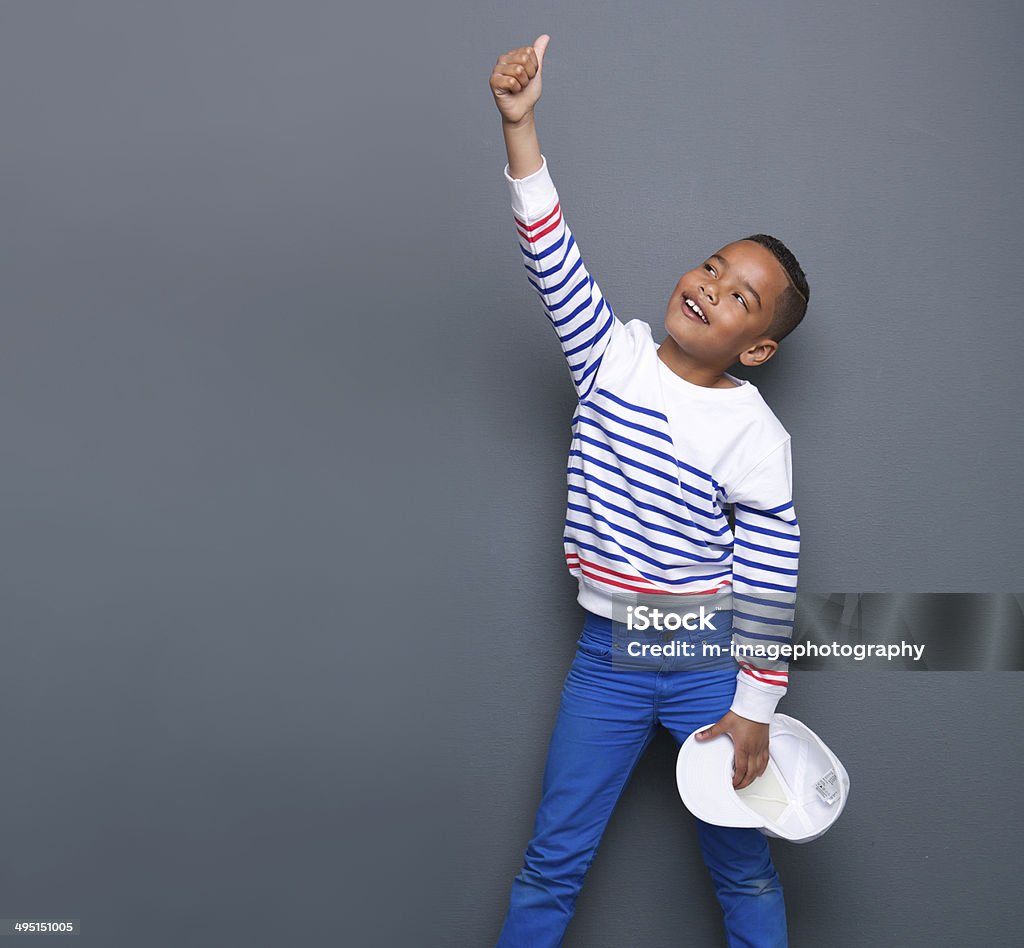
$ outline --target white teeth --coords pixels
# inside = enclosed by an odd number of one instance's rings
[[[693,301],[688,298],[684,298],[684,302],[698,315],[704,323],[708,325],[707,320],[699,306]]]

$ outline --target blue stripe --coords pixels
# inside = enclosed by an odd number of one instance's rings
[[[737,511],[737,519],[739,519],[739,510],[763,516],[771,516],[776,514],[780,511],[793,508],[793,502],[790,501],[777,507],[768,509],[759,509],[747,506],[737,502],[734,505]],[[783,517],[776,517],[774,518],[788,524],[799,525],[795,515],[791,521]]]
[[[708,557],[686,552],[680,549],[657,543],[627,528],[617,524],[586,506],[574,504],[567,503],[567,508],[588,515],[620,533],[631,537],[654,549],[686,558],[701,563],[721,563],[729,558],[730,554],[728,550],[718,557]],[[616,536],[614,541],[622,548],[621,542]]]
[[[638,413],[650,415],[659,419],[667,424],[668,422],[667,416],[654,410],[632,404],[604,389],[599,389],[599,394],[615,402],[621,406]]]
[[[573,298],[578,290],[592,280],[583,265],[582,258],[578,258],[572,267],[565,273],[560,282],[550,287],[546,287],[528,277],[528,281],[537,291],[541,296],[545,308],[551,313],[562,308]],[[574,276],[582,268],[584,276],[568,294],[558,304],[553,304],[548,301],[548,297],[564,288]],[[563,267],[559,266],[550,270],[536,273],[538,279],[543,280],[552,275],[559,275]],[[527,266],[526,269],[531,272],[535,272]]]
[[[686,489],[707,501],[712,501],[720,486],[714,478],[697,468],[687,464],[675,457],[619,435],[594,420],[577,413],[572,420],[574,424],[581,421],[595,426],[609,437],[669,461],[677,468],[681,468],[694,474],[703,480],[711,482],[713,490],[710,494],[688,484],[676,476],[671,479],[677,481]],[[654,434],[675,446],[670,435],[628,422],[616,415],[591,403],[592,408],[603,415],[628,427],[635,427],[642,432]]]
[[[739,509],[761,515],[774,515],[781,511],[793,508],[793,502],[789,501],[774,508],[757,508],[736,502],[735,506]]]
[[[754,579],[745,575],[741,576],[736,573],[734,568],[733,578],[734,588],[737,583],[741,583],[763,589],[772,589],[784,592],[795,593],[796,587],[787,586],[776,584]]]
[[[565,251],[559,264],[546,270],[535,270],[524,263],[524,265],[529,272],[539,278],[545,278],[550,275],[561,271],[568,256],[575,243],[574,237],[569,229],[565,224],[563,216],[561,223],[562,231],[557,238],[552,240],[551,245],[546,248],[535,253],[531,252],[524,243],[520,241],[520,248],[524,257],[530,260],[539,261],[552,254],[565,244]]]
[[[696,524],[691,520],[682,518],[662,508],[643,502],[627,491],[588,473],[577,467],[569,466],[566,474],[573,473],[580,475],[587,481],[591,481],[610,491],[632,500],[635,505],[639,507],[661,515],[669,519],[705,532],[714,537],[719,537],[729,529],[727,525],[716,530]],[[570,452],[570,455],[577,454],[580,452]]]
[[[619,468],[614,465],[601,461],[592,455],[578,450],[569,450],[569,457],[577,456],[596,466],[617,474],[622,477],[625,481],[639,489],[663,498],[683,507],[691,513],[715,519],[715,517],[686,504],[685,499],[676,497],[649,484],[630,478]],[[720,535],[729,528],[727,524],[716,531],[710,528],[690,520],[689,524],[714,536]]]
[[[581,403],[589,397],[597,378],[596,373],[600,366],[604,357],[604,353],[582,374],[577,385],[578,392],[584,379],[592,373],[595,373],[590,385],[586,392],[581,392],[579,396]]]
[[[793,641],[790,636],[776,636],[764,634],[747,632],[734,627],[735,631],[742,637],[752,639],[777,642],[785,644],[789,644]],[[770,660],[786,663],[788,659],[780,656],[778,659],[772,659]],[[767,657],[765,656],[755,656],[758,657]]]
[[[733,596],[734,600],[740,600],[748,602],[780,609],[795,609],[795,601],[789,603],[763,599],[747,594],[736,592],[734,589]]]
[[[674,539],[689,543],[702,548],[707,548],[709,544],[702,539],[695,539],[687,534],[674,530],[670,527],[658,525],[644,520],[634,512],[618,506],[595,494],[591,494],[586,488],[575,485],[569,483],[568,490],[570,494],[575,492],[583,495],[592,505],[597,504],[604,508],[629,518],[635,521],[644,528],[666,534]],[[731,549],[728,554],[731,556]]]
[[[631,565],[625,556],[611,552],[602,548],[590,545],[575,537],[567,535],[563,535],[563,542],[567,542],[577,547],[591,551],[599,554],[603,557],[615,561],[619,561],[627,565]]]
[[[783,532],[755,526],[738,518],[736,520],[737,535],[742,530],[753,532],[788,540],[798,540],[800,535],[799,531]]]
[[[599,304],[590,317],[571,332],[563,336],[559,334],[559,339],[563,350],[567,350],[567,344],[577,336],[589,329],[595,324],[600,314],[602,308]],[[571,353],[573,356],[576,352],[589,350],[601,337],[603,330],[599,330],[571,352],[565,351],[565,355],[568,359]],[[574,313],[568,318],[574,318],[578,313]],[[606,326],[609,325],[606,320]]]
[[[690,511],[706,518],[714,522],[720,522],[721,526],[718,529],[713,531],[708,527],[702,525],[699,527],[714,536],[719,537],[729,529],[727,520],[722,512],[713,510],[709,512],[699,508],[694,507],[684,501],[684,505]],[[600,445],[592,439],[582,436],[578,436],[581,441],[611,450],[604,445]],[[701,492],[686,485],[680,485],[687,489],[703,497],[704,496]],[[567,469],[567,474],[574,471],[587,476],[580,468]],[[589,460],[596,460],[589,454],[580,453],[580,456],[586,457]],[[665,477],[674,484],[678,482],[675,479],[669,478],[665,475],[659,473],[659,476]],[[624,459],[622,463],[628,463],[643,467],[645,466]],[[619,469],[609,464],[608,467],[618,473],[622,473]],[[619,455],[615,452],[611,451],[614,458],[619,459]],[[633,496],[622,491],[618,491],[626,496]],[[692,525],[692,521],[686,521]]]
[[[593,426],[610,439],[636,448],[661,459],[674,466],[675,460],[672,455],[637,441],[632,440],[611,431],[597,421],[577,412],[572,420],[572,424],[581,423]]]
[[[757,561],[745,559],[734,554],[734,569],[736,564],[749,566],[754,569],[787,575],[795,576],[799,573],[797,569],[788,569],[777,566],[763,564]]]
[[[590,403],[589,407],[593,410],[610,419],[617,422],[625,427],[651,435],[672,444],[672,438],[666,433],[631,422],[594,403]]]
[[[799,552],[795,551],[785,551],[775,548],[764,547],[755,545],[738,537],[734,539],[734,545],[761,552],[767,553],[771,555],[795,558],[799,558]]]
[[[586,343],[582,344],[574,349],[565,351],[566,358],[574,356],[579,352],[592,348],[607,334],[612,325],[614,317],[609,309],[608,315],[601,329]],[[600,305],[597,312],[602,310]],[[560,337],[560,341],[565,342]],[[602,299],[601,304],[605,302]]]
[[[678,465],[676,459],[670,455],[613,432],[594,420],[577,413],[572,420],[574,424],[584,423],[593,426],[610,440],[625,444],[667,461],[676,467],[676,474],[670,475],[658,471],[658,476],[665,478],[674,484],[677,483],[684,489],[704,500],[714,503],[714,495],[691,485],[681,480],[678,475]],[[600,443],[581,434],[577,434],[578,438],[596,446],[604,448],[624,462],[648,469],[639,462],[633,461],[622,455],[611,446]],[[702,509],[701,514],[715,520],[725,516],[721,511],[712,509],[711,513]]]
[[[702,479],[711,481],[716,492],[720,486],[716,480],[709,474],[678,459],[675,460],[678,466],[696,475]]]
[[[565,335],[558,333],[563,346],[575,337],[594,324],[602,308],[603,300],[598,300],[596,309],[592,292],[579,306],[560,321],[552,321],[556,329],[574,320],[581,313],[594,311],[589,320],[583,322],[570,332]],[[579,286],[573,290],[573,294],[589,281],[585,280]],[[572,297],[567,297],[557,308],[565,304]]]
[[[659,586],[677,586],[698,581],[717,579],[729,575],[730,570],[698,576],[688,576],[684,579],[668,579],[664,576],[653,575],[646,573],[625,557],[609,552],[601,547],[595,547],[585,543],[573,536],[566,536],[562,539],[586,550],[591,550],[607,559],[620,561],[631,566],[646,579]],[[589,529],[581,524],[566,520],[564,525],[578,527],[599,536],[604,540],[610,537],[604,537],[595,530]],[[655,566],[660,565],[647,557],[642,557]]]
[[[653,475],[666,481],[671,484],[678,484],[678,478],[672,476],[651,466],[618,454],[610,445],[582,434],[577,434],[577,440],[602,449],[608,452],[623,465],[628,465],[649,472]]]

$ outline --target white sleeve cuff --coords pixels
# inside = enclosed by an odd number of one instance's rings
[[[763,691],[744,681],[742,677],[737,680],[737,687],[730,710],[740,716],[761,723],[770,724],[777,705],[785,693],[783,689],[778,689],[779,694]]]
[[[556,190],[548,170],[546,158],[542,153],[542,165],[537,171],[521,179],[512,178],[509,173],[509,163],[505,165],[503,173],[509,187],[513,212],[518,216],[528,220],[532,213],[536,215],[551,208],[555,204]]]

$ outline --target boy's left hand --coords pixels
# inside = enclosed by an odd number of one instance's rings
[[[748,719],[729,711],[716,724],[696,734],[697,741],[705,741],[722,734],[729,734],[734,746],[734,765],[733,786],[736,791],[747,786],[764,773],[767,768],[769,753],[769,725]]]

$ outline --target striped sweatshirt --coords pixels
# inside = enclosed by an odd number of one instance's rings
[[[733,388],[701,387],[678,376],[659,358],[650,325],[642,319],[621,323],[586,267],[551,178],[545,156],[539,171],[515,180],[504,165],[523,265],[563,352],[577,396],[567,468],[568,497],[563,539],[566,566],[579,583],[578,603],[593,613],[613,619],[612,600],[643,603],[645,595],[664,605],[666,596],[681,596],[686,609],[732,608],[738,670],[733,712],[767,724],[788,685],[788,661],[764,654],[765,645],[791,643],[796,596],[800,532],[793,501],[790,436],[752,383],[728,375]]]

